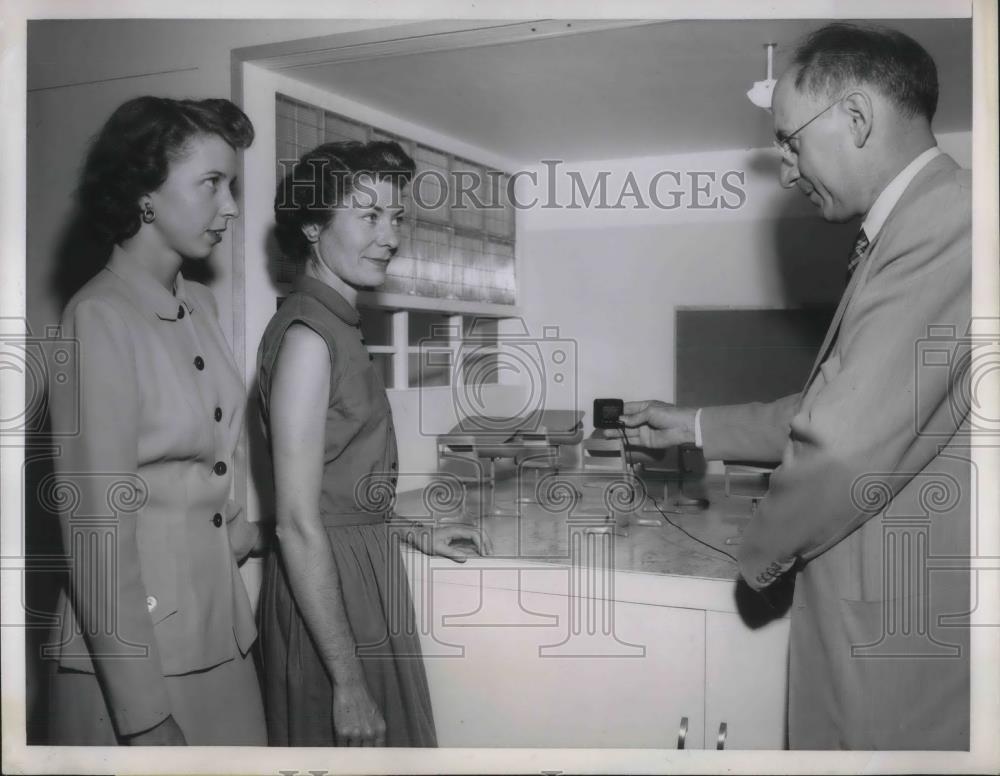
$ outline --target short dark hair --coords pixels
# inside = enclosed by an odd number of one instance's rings
[[[149,96],[130,99],[117,108],[101,129],[92,144],[86,159],[77,192],[79,208],[97,240],[108,248],[136,234],[140,227],[139,196],[159,189],[166,179],[170,162],[182,156],[189,141],[198,135],[219,136],[234,149],[245,149],[253,142],[254,130],[249,118],[234,104],[227,99],[179,100]]]
[[[368,143],[344,141],[323,144],[304,154],[278,184],[274,204],[276,223],[275,235],[283,255],[292,261],[303,262],[310,256],[311,246],[301,229],[312,223],[325,228],[333,218],[335,209],[343,205],[347,197],[355,188],[358,178],[364,176],[376,181],[390,180],[400,189],[409,184],[415,172],[415,162],[396,141],[375,141]]]
[[[931,121],[935,113],[938,99],[938,77],[934,60],[922,46],[910,37],[898,31],[882,27],[870,26],[863,27],[847,23],[832,23],[810,34],[796,49],[791,64],[798,68],[794,82],[796,88],[831,97],[853,84],[870,84],[895,103],[906,117],[920,115]]]

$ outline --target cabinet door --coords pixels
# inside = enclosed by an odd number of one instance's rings
[[[569,575],[565,567],[540,570],[479,568],[469,567],[432,570],[432,583],[414,596],[419,620],[426,624],[421,636],[440,747],[624,747],[675,748],[682,716],[687,718],[687,748],[700,748],[704,736],[704,611],[622,603],[608,604],[596,594],[566,595],[531,592],[531,574]]]
[[[708,611],[706,615],[706,632],[705,749],[716,749],[720,725],[726,724],[725,749],[785,749],[786,698],[789,619],[775,620],[755,630],[748,628],[737,614]]]

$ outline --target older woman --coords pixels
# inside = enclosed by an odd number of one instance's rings
[[[250,603],[236,564],[258,538],[230,497],[234,449],[241,430],[245,392],[217,319],[214,297],[207,287],[185,280],[179,272],[183,260],[207,261],[238,210],[234,195],[238,151],[253,142],[253,125],[235,105],[222,99],[196,101],[141,97],[120,105],[100,131],[86,159],[78,202],[109,256],[106,266],[72,298],[63,312],[63,335],[78,340],[78,359],[71,370],[80,413],[63,403],[52,408],[54,430],[67,434],[57,466],[66,547],[71,559],[70,583],[63,597],[61,638],[53,651],[58,660],[50,702],[52,741],[61,744],[266,744],[261,695],[249,651],[256,635]]]
[[[304,155],[279,188],[276,200],[277,236],[285,255],[303,264],[293,291],[267,326],[258,354],[260,399],[273,459],[280,554],[272,553],[265,572],[259,613],[269,740],[272,745],[433,746],[437,743],[428,688],[417,636],[402,625],[413,620],[411,599],[397,544],[391,541],[386,511],[375,509],[358,495],[373,476],[394,487],[398,456],[391,412],[383,383],[362,341],[355,301],[358,288],[380,286],[399,243],[398,226],[403,213],[402,193],[414,173],[414,164],[397,143],[325,143]],[[461,561],[466,554],[455,542],[470,543],[482,553],[489,552],[488,539],[473,528],[456,526],[434,530],[431,551]]]

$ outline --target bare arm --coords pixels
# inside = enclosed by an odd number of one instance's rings
[[[294,598],[334,686],[334,719],[338,743],[350,745],[384,744],[385,723],[368,690],[345,609],[337,566],[320,515],[319,504],[322,480],[326,412],[329,400],[330,356],[322,337],[303,325],[292,325],[287,331],[278,356],[271,386],[269,411],[277,516],[276,532]]]

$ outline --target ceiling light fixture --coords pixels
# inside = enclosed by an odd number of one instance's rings
[[[776,82],[772,76],[773,60],[773,52],[777,45],[776,43],[765,43],[767,59],[767,64],[766,79],[761,81],[756,81],[751,89],[747,92],[747,96],[755,106],[771,111],[772,94],[774,86]]]

